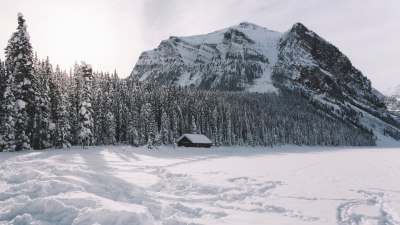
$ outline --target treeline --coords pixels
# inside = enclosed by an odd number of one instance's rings
[[[215,92],[194,90],[170,85],[158,86],[153,83],[143,83],[132,79],[121,80],[116,73],[93,72],[91,67],[85,63],[77,64],[68,73],[52,66],[48,59],[40,60],[34,56],[23,17],[19,14],[17,31],[11,37],[6,49],[6,61],[0,63],[0,151],[16,151],[32,149],[65,148],[75,145],[81,146],[127,144],[138,146],[146,145],[150,146],[175,143],[176,139],[184,133],[200,133],[209,136],[217,146],[223,145],[270,146],[284,144],[307,145],[374,145],[374,140],[372,132],[361,129],[334,117],[330,117],[323,111],[312,106],[306,99],[295,93],[283,90],[280,94],[262,94],[239,92]]]

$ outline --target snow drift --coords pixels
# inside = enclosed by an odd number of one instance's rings
[[[161,147],[157,149],[122,147],[95,147],[84,150],[80,149],[0,153],[0,224],[154,224],[171,225],[194,224],[300,224],[388,224],[393,225],[400,224],[399,164],[400,148],[331,148],[309,147],[250,148],[230,147],[205,149]]]

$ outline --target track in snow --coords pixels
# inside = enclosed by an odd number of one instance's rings
[[[400,157],[400,151],[396,149],[382,150],[387,156],[382,155],[381,150],[322,150],[318,149],[303,150],[299,148],[294,150],[268,151],[261,149],[244,150],[224,148],[207,150],[200,149],[172,149],[164,147],[159,150],[137,149],[129,147],[101,147],[87,150],[53,151],[0,154],[0,224],[160,224],[164,225],[203,224],[264,224],[268,221],[274,224],[329,224],[352,225],[364,224],[393,225],[400,224],[400,185],[398,177],[400,169],[395,157]],[[357,158],[360,162],[356,164],[351,163],[353,158]],[[372,159],[375,163],[372,169],[369,163]],[[359,174],[360,178],[356,178],[353,173]]]

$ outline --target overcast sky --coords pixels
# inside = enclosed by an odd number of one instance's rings
[[[373,86],[382,91],[400,83],[400,0],[254,0],[87,0],[0,0],[0,48],[4,49],[10,36],[17,26],[17,13],[22,11],[27,22],[32,44],[41,59],[49,55],[52,64],[58,64],[67,71],[75,62],[83,60],[93,65],[96,70],[111,71],[116,70],[122,78],[128,76],[141,52],[157,47],[161,40],[166,39],[170,36],[183,36],[207,33],[246,21],[284,33],[296,22],[302,23],[336,46],[349,57],[355,66],[371,79]],[[0,51],[0,58],[4,59],[4,51]]]

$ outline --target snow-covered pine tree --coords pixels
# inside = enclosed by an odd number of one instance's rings
[[[93,75],[91,92],[92,94],[92,101],[93,121],[93,126],[92,133],[94,138],[93,139],[93,144],[96,145],[100,145],[104,144],[104,135],[105,135],[102,130],[102,125],[104,121],[103,119],[104,117],[104,98],[105,92],[104,94],[103,79],[104,75],[103,72],[98,73],[94,71]]]
[[[54,128],[54,125],[51,121],[51,106],[49,93],[50,80],[53,75],[53,70],[48,58],[48,56],[45,61],[43,61],[38,64],[38,68],[35,69],[36,73],[38,91],[38,95],[36,96],[35,113],[35,120],[33,134],[32,147],[35,149],[44,149],[48,148],[52,146],[51,139],[51,132]]]
[[[160,140],[162,144],[169,144],[169,135],[170,125],[169,123],[170,121],[166,112],[164,110],[161,117],[161,126],[160,133],[161,137]]]
[[[107,145],[114,144],[116,143],[116,123],[115,116],[113,112],[113,103],[115,94],[114,92],[114,88],[111,82],[111,79],[108,73],[107,75],[106,73],[105,78],[104,96],[103,103],[103,117],[102,130],[103,136],[104,138],[103,143]]]
[[[156,135],[157,131],[155,119],[151,109],[151,105],[150,103],[146,103],[143,107],[142,112],[142,118],[144,118],[145,127],[146,141],[147,141],[146,144],[150,149],[155,143]]]
[[[5,67],[4,62],[0,60],[0,101],[1,103],[3,99],[6,86],[5,83],[7,79],[5,71]],[[1,118],[0,120],[0,125],[1,123]],[[1,116],[1,112],[0,110],[0,114]]]
[[[177,138],[179,138],[178,125],[179,123],[178,118],[178,114],[176,109],[172,108],[171,112],[169,113],[173,114],[171,116],[171,120],[170,124],[171,124],[169,140],[174,144],[176,143]]]
[[[92,73],[92,67],[84,62],[82,62],[79,69],[80,73],[79,73],[83,78],[83,88],[81,94],[80,92],[81,100],[79,106],[79,120],[78,139],[78,143],[83,147],[92,145],[93,133],[92,134],[93,126],[92,95],[91,91]]]
[[[3,95],[0,107],[1,115],[0,113],[1,118],[0,129],[0,151],[15,151],[15,118],[14,120],[15,112],[15,99],[12,90],[13,80],[13,76],[8,75],[4,82],[4,86],[5,90],[2,94]]]
[[[57,108],[59,103],[59,99],[56,93],[62,91],[58,85],[59,80],[62,75],[59,66],[57,65],[52,75],[49,80],[49,89],[50,109],[50,114],[52,123],[51,126],[55,128],[55,126],[57,119]],[[51,142],[54,147],[55,145],[55,130],[54,128],[51,132]]]
[[[79,113],[80,109],[81,95],[83,88],[83,77],[82,77],[79,64],[75,62],[74,67],[74,68],[70,70],[70,77],[67,91],[67,95],[69,110],[69,120],[71,128],[71,144],[74,145],[79,145],[79,137],[78,139],[79,131]]]
[[[18,24],[17,31],[13,33],[5,50],[6,61],[5,62],[7,72],[14,78],[13,93],[16,100],[15,127],[16,150],[27,150],[31,148],[32,132],[35,115],[35,98],[37,94],[36,83],[33,71],[33,54],[32,47],[30,43],[30,37],[28,33],[26,24],[22,14],[18,12]]]
[[[5,90],[5,84],[7,77],[6,78],[5,67],[4,62],[0,60],[0,104],[4,103],[3,102]],[[2,109],[0,106],[0,128],[2,124],[2,117],[3,111],[2,113]],[[2,142],[2,135],[0,131],[0,142]],[[0,148],[1,150],[1,145]]]
[[[218,112],[217,107],[215,107],[212,112],[212,118],[211,116],[212,124],[213,142],[215,146],[219,146],[219,142],[218,144],[219,139],[218,128]]]
[[[50,85],[50,95],[52,110],[52,120],[54,125],[54,129],[52,131],[52,142],[54,147],[59,148],[68,148],[71,146],[70,141],[70,127],[68,113],[67,108],[68,110],[68,103],[66,97],[66,91],[63,85],[65,85],[67,76],[66,74],[61,72],[61,71],[58,65],[55,70],[54,75],[51,80]]]
[[[115,98],[115,103],[113,109],[114,114],[116,119],[116,141],[119,143],[124,143],[126,135],[126,127],[129,123],[129,121],[126,121],[126,116],[125,118],[124,112],[126,112],[126,104],[124,100],[124,93],[127,89],[126,85],[126,81],[120,80],[122,81],[117,81],[113,79],[115,86],[116,93]]]
[[[115,139],[115,143],[119,143],[121,142],[120,138],[121,128],[121,106],[120,102],[121,94],[119,93],[121,80],[118,77],[117,73],[115,72],[111,75],[110,82],[110,87],[111,85],[113,92],[113,96],[112,94],[113,99],[111,103],[111,111],[113,114],[115,122],[115,136],[114,134]]]
[[[226,142],[225,144],[229,146],[232,145],[232,121],[231,114],[232,116],[231,109],[229,106],[226,113]]]
[[[192,115],[191,120],[191,125],[190,132],[194,134],[197,134],[197,127],[195,119],[195,116]]]

